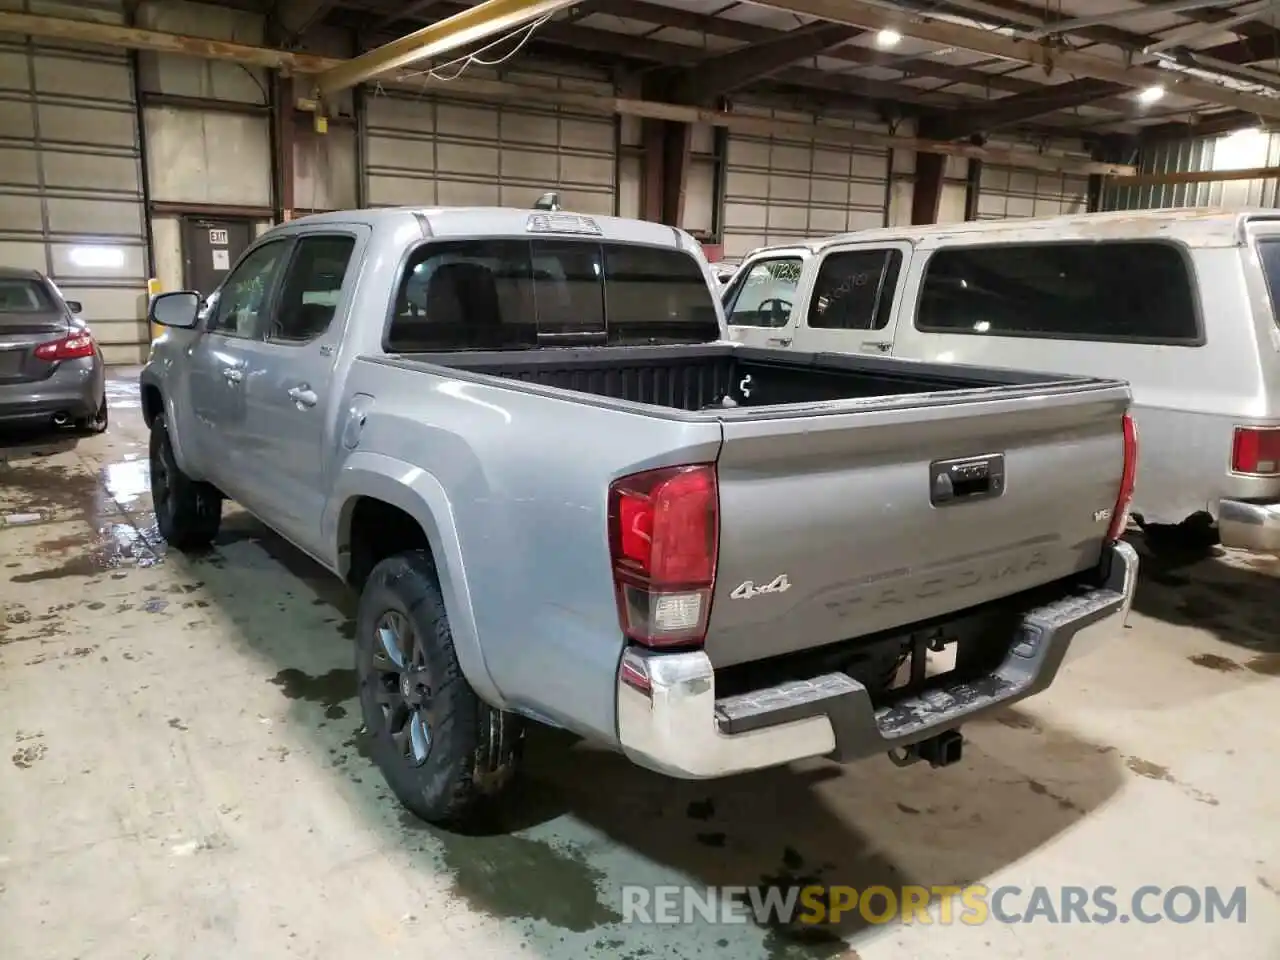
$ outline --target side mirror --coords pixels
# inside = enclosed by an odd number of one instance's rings
[[[65,301],[68,308],[73,315],[77,315],[81,313],[83,308],[81,301],[71,300]]]
[[[200,294],[193,291],[176,291],[157,295],[151,300],[148,313],[151,322],[167,327],[186,329],[193,328],[196,324],[201,302]]]

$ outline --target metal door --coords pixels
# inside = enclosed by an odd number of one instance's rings
[[[723,295],[724,310],[730,339],[753,347],[786,348],[793,344],[798,306],[804,303],[804,267],[810,255],[808,250],[800,248],[765,252],[746,260]]]
[[[287,261],[292,241],[278,238],[256,247],[242,259],[230,276],[205,322],[202,335],[188,348],[188,361],[196,426],[195,436],[199,459],[212,480],[234,498],[250,506],[254,497],[242,465],[248,453],[250,423],[246,395],[249,356],[255,343],[263,337],[281,270]]]
[[[247,221],[188,218],[183,221],[184,286],[207,296],[219,286],[250,244],[252,237],[251,224]]]
[[[339,399],[334,390],[342,385],[334,382],[335,357],[341,344],[349,302],[369,230],[355,226],[336,230],[309,232],[298,236],[262,337],[246,348],[245,394],[249,414],[243,435],[241,468],[261,507],[289,539],[313,553],[322,553],[321,520],[326,500],[326,429],[333,425]]]
[[[796,327],[797,346],[807,352],[859,353],[886,356],[892,354],[899,312],[903,310],[901,301],[913,245],[906,241],[868,243],[842,243],[825,249],[811,269],[813,280],[799,311]]]

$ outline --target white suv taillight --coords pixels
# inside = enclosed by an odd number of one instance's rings
[[[1237,473],[1259,476],[1273,476],[1280,475],[1280,427],[1237,427],[1234,433],[1232,459],[1232,470]]]
[[[718,487],[714,464],[700,464],[657,469],[620,478],[609,486],[609,542],[622,631],[633,641],[650,647],[701,644],[705,638],[715,578],[718,546]]]

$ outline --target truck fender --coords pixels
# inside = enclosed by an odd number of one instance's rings
[[[480,697],[494,707],[501,708],[505,700],[493,680],[484,658],[454,516],[446,491],[433,475],[414,465],[377,453],[358,451],[347,458],[336,477],[330,501],[325,512],[326,539],[335,544],[334,556],[338,572],[346,579],[350,566],[349,535],[352,509],[359,497],[372,497],[399,508],[417,520],[427,537],[433,556],[460,667],[468,682]]]
[[[179,422],[172,391],[165,390],[160,378],[144,370],[140,377],[140,385],[143,389],[154,388],[160,395],[162,407],[171,446],[177,466],[188,476],[196,479],[197,475],[192,469],[183,444],[183,439],[180,435]]]

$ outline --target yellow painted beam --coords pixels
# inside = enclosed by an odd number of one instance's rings
[[[474,42],[504,34],[541,17],[574,5],[580,0],[487,0],[481,3],[324,71],[315,79],[319,95],[325,97],[394,71],[409,64],[454,51]]]

